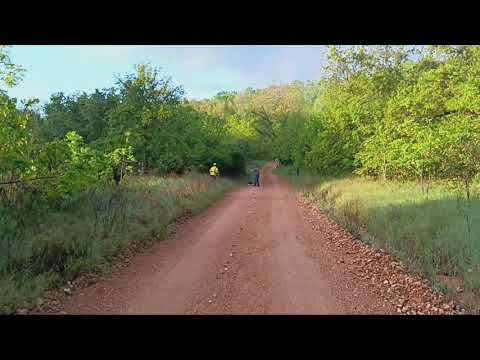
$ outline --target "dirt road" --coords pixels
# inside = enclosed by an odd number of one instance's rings
[[[368,313],[383,314],[396,312],[395,302],[388,301],[374,288],[368,286],[369,280],[360,278],[351,272],[347,261],[341,260],[326,240],[345,235],[325,221],[320,231],[307,221],[305,210],[298,204],[295,192],[274,174],[271,164],[262,169],[261,187],[247,187],[236,190],[202,214],[187,221],[168,239],[155,245],[131,260],[128,266],[117,269],[107,278],[90,287],[76,290],[62,305],[66,314],[351,314]]]

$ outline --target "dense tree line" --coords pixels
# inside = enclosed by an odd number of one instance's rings
[[[188,170],[205,171],[214,161],[219,164],[223,174],[238,175],[245,171],[245,160],[242,145],[243,135],[241,127],[219,114],[203,111],[194,103],[190,103],[185,99],[182,87],[174,85],[171,79],[161,75],[159,69],[146,64],[136,66],[136,72],[120,78],[114,87],[93,92],[67,95],[63,93],[54,93],[42,109],[38,109],[37,101],[19,103],[2,89],[0,94],[0,182],[3,186],[0,190],[4,201],[11,195],[28,192],[43,196],[48,201],[57,198],[67,198],[99,182],[120,181],[128,173],[148,173],[161,176],[172,172],[181,174]],[[12,64],[6,48],[1,47],[0,54],[2,88],[15,85],[21,78],[22,69]]]
[[[480,126],[478,121],[480,109],[480,46],[437,46],[419,47],[397,46],[332,46],[321,79],[310,82],[299,82],[260,89],[248,89],[242,92],[222,92],[210,100],[188,101],[183,97],[183,89],[149,65],[138,65],[136,72],[119,79],[113,88],[98,90],[90,94],[53,94],[41,113],[32,110],[34,103],[24,103],[21,107],[3,91],[0,95],[1,146],[0,173],[4,181],[62,175],[64,181],[89,177],[77,182],[86,184],[102,177],[119,179],[128,171],[148,171],[156,174],[181,173],[188,169],[197,168],[202,171],[215,160],[226,173],[237,173],[243,171],[245,158],[278,158],[284,163],[323,173],[353,171],[359,174],[387,179],[456,179],[468,186],[479,172],[480,156]],[[7,86],[18,82],[21,69],[12,64],[3,48],[0,59],[2,79]]]
[[[330,47],[322,78],[315,82],[304,83],[298,82],[282,86],[274,86],[260,90],[250,90],[230,96],[224,104],[233,104],[233,116],[244,117],[260,135],[260,140],[269,156],[279,158],[282,162],[322,173],[351,172],[387,179],[456,179],[467,187],[480,170],[480,46],[438,46],[418,47],[396,46],[358,46],[342,47]]]

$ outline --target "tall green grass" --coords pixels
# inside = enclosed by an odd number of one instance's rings
[[[58,207],[46,209],[42,212],[27,210],[27,205],[22,209],[0,208],[0,257],[0,313],[13,313],[17,308],[29,307],[33,300],[49,289],[60,285],[86,272],[106,271],[110,262],[123,250],[129,247],[145,246],[157,240],[165,238],[174,220],[186,214],[194,214],[208,206],[237,184],[233,181],[221,178],[213,183],[206,175],[191,174],[181,178],[139,177],[130,179],[120,187],[112,186],[105,186],[94,188],[73,201],[66,201]]]
[[[286,167],[278,169],[279,174],[301,191],[333,219],[351,232],[372,245],[386,249],[394,256],[410,267],[410,271],[424,275],[435,281],[438,275],[456,276],[464,280],[465,290],[480,295],[480,201],[477,185],[474,196],[469,201],[460,193],[444,184],[437,183],[425,188],[414,182],[382,182],[352,176],[328,177],[303,172],[297,177],[293,168]]]

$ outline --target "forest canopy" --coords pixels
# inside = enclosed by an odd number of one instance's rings
[[[443,46],[330,46],[322,78],[307,82],[298,81],[288,84],[238,92],[220,92],[213,98],[200,101],[185,99],[183,88],[150,64],[137,65],[134,72],[118,79],[115,86],[88,93],[66,94],[60,92],[52,95],[41,111],[35,110],[35,101],[19,103],[2,90],[0,94],[0,135],[1,151],[0,168],[1,182],[12,182],[40,178],[58,178],[50,183],[53,191],[88,187],[91,182],[112,179],[120,180],[125,174],[141,171],[161,175],[173,172],[181,174],[188,170],[204,171],[213,162],[217,162],[225,174],[243,174],[247,158],[277,158],[284,163],[322,173],[350,172],[387,179],[456,179],[468,184],[479,172],[480,130],[479,126],[480,50],[478,46]],[[19,84],[24,70],[11,62],[6,46],[0,49],[0,77],[2,89]]]

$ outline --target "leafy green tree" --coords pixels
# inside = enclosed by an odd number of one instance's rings
[[[87,143],[98,141],[105,137],[108,124],[108,114],[118,106],[118,97],[113,89],[105,89],[101,91],[96,89],[94,93],[90,94],[83,93],[78,95],[67,96],[62,93],[57,93],[52,95],[49,102],[44,107],[45,118],[43,121],[43,131],[41,134],[45,141],[49,141],[61,139],[70,131],[74,131],[83,137]]]
[[[2,88],[3,86],[10,87],[17,85],[20,80],[22,79],[25,69],[22,67],[13,63],[12,62],[9,55],[8,50],[9,47],[4,45],[0,45],[0,92],[6,92]]]
[[[108,135],[115,146],[121,146],[125,143],[125,139],[128,134],[131,146],[135,149],[135,156],[140,163],[143,169],[148,170],[152,165],[153,148],[155,147],[155,138],[158,133],[172,117],[176,107],[180,104],[180,100],[184,90],[177,86],[173,86],[169,77],[161,77],[159,69],[143,64],[136,67],[137,72],[126,76],[118,80],[119,104],[108,115]]]

